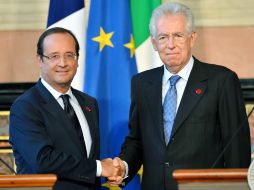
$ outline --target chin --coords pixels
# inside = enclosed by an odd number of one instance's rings
[[[66,78],[61,77],[61,78],[56,79],[56,81],[57,83],[65,85],[66,84],[70,84],[72,80],[70,77]]]

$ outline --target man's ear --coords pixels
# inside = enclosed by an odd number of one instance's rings
[[[36,62],[39,67],[41,67],[41,65],[43,62],[43,61],[40,55],[37,54],[36,57]]]
[[[196,32],[192,32],[191,37],[191,47],[193,47],[196,41],[197,35],[197,33]]]
[[[158,51],[157,44],[155,37],[151,36],[150,40],[151,38],[151,42],[155,51]]]

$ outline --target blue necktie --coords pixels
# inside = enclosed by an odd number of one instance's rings
[[[163,105],[163,111],[164,127],[165,141],[166,145],[168,144],[173,126],[176,113],[177,96],[176,85],[175,87],[176,82],[180,79],[180,76],[176,75],[174,75],[170,77],[170,86],[165,97]]]

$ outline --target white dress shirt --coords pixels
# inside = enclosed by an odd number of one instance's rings
[[[162,80],[162,106],[165,98],[165,97],[170,85],[169,82],[170,84],[169,78],[173,75],[179,75],[180,77],[180,78],[176,84],[177,95],[177,99],[176,112],[177,112],[179,106],[185,89],[190,73],[193,67],[194,61],[193,57],[191,57],[187,64],[176,74],[173,74],[168,71],[165,65],[164,66],[164,72]]]

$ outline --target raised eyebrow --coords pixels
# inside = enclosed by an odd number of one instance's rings
[[[168,36],[168,34],[164,33],[160,33],[162,34],[158,34],[158,37],[163,36]]]
[[[65,52],[65,54],[75,54],[77,53],[73,52],[69,51],[71,52]]]
[[[52,56],[61,55],[59,53],[55,52],[51,53],[47,56]]]
[[[176,32],[173,34],[178,35],[184,35],[184,33],[180,32]]]

